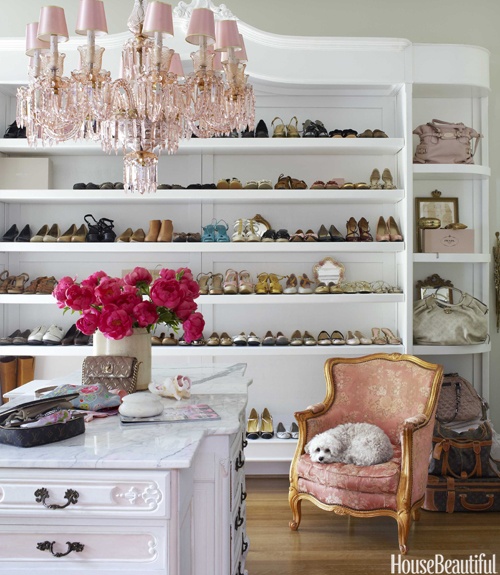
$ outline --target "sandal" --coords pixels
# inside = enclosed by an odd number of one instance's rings
[[[318,129],[315,123],[308,119],[303,124],[303,129],[302,133],[304,138],[317,137],[318,133]]]
[[[391,330],[387,328],[381,328],[382,333],[384,334],[387,340],[388,344],[393,345],[401,345],[402,341],[400,337],[395,336]]]
[[[114,224],[113,220],[106,218],[101,218],[98,223],[99,229],[100,241],[105,242],[114,242],[116,238],[116,234],[113,230]]]
[[[296,116],[294,116],[286,127],[286,137],[291,138],[296,138],[300,137],[300,135],[298,129],[298,121]],[[292,124],[293,120],[295,123],[295,125]]]
[[[24,290],[24,294],[33,295],[37,293],[37,287],[40,282],[44,279],[47,279],[47,275],[43,277],[39,277],[32,280],[28,287]],[[5,292],[1,292],[0,290],[0,293],[7,293]]]
[[[248,271],[244,270],[239,272],[238,277],[238,294],[252,294],[254,290],[252,282],[251,277]]]
[[[236,271],[232,269],[228,269],[225,274],[224,283],[223,288],[224,294],[238,294],[238,275]]]
[[[355,282],[357,293],[366,294],[373,293],[370,284],[366,281],[357,281],[359,282]]]
[[[272,273],[270,274],[269,275],[269,279],[270,283],[269,292],[271,294],[282,294],[283,292],[283,288],[279,280],[284,279],[285,276],[279,276],[273,273]]]
[[[51,295],[58,283],[54,276],[49,277],[41,278],[37,284],[36,289],[36,294]]]
[[[393,178],[391,173],[389,169],[385,168],[382,173],[382,179],[384,183],[384,189],[396,189],[396,187],[393,182]]]
[[[217,234],[216,239],[217,242],[229,242],[230,240],[229,235],[228,237],[227,232],[229,228],[228,224],[223,220],[219,220],[215,226],[215,233]]]
[[[272,138],[277,137],[282,137],[282,138],[286,137],[286,128],[284,124],[282,119],[276,116],[272,122],[271,127],[274,129]],[[279,123],[274,127],[276,120],[280,120],[281,123]]]
[[[287,230],[285,229],[279,229],[276,233],[276,242],[286,242],[290,241],[290,236]]]
[[[351,242],[356,242],[360,241],[360,236],[358,230],[358,225],[354,217],[351,217],[346,224],[346,228],[347,232],[345,238],[346,241]]]
[[[310,189],[325,189],[325,183],[322,181],[316,181],[312,184]]]
[[[274,187],[276,189],[291,189],[291,181],[290,183],[291,178],[289,176],[285,176],[282,173],[279,177],[277,182]]]
[[[209,291],[209,289],[208,285],[210,280],[212,276],[212,271],[207,274],[201,272],[197,275],[196,280],[197,281],[199,288],[199,294],[202,295],[208,295]]]
[[[304,234],[304,241],[309,242],[317,242],[318,240],[318,235],[315,233],[310,229]]]
[[[285,284],[284,294],[295,294],[297,293],[297,289],[298,281],[296,276],[293,273],[288,276],[287,277],[286,286]]]
[[[202,242],[215,242],[215,231],[216,231],[214,222],[216,221],[214,219],[212,223],[207,225],[207,226],[202,227],[203,231],[203,233],[201,239]]]
[[[257,223],[253,219],[249,219],[246,223],[245,232],[245,240],[249,242],[260,242],[262,238],[259,234],[259,227]]]
[[[296,178],[291,178],[290,181],[291,189],[307,189],[308,187],[306,182],[302,180],[294,179]]]
[[[12,294],[20,294],[24,292],[24,287],[26,283],[29,279],[29,275],[27,273],[23,273],[17,276],[12,276],[7,288],[7,293]]]
[[[373,242],[373,238],[369,231],[369,222],[363,217],[359,220],[358,224],[359,232],[359,241],[362,242]]]
[[[382,189],[382,185],[378,182],[380,182],[380,173],[379,171],[376,167],[372,172],[370,176],[370,188],[373,189]]]
[[[306,274],[303,274],[300,278],[299,282],[298,293],[303,294],[309,294],[313,293],[313,291],[311,285],[311,281]]]
[[[315,123],[317,131],[317,137],[321,137],[320,138],[324,137],[328,138],[329,134],[324,125],[321,121],[317,120],[316,119]]]
[[[258,281],[256,285],[255,286],[255,293],[258,294],[268,294],[269,292],[269,275],[266,273],[261,273],[257,275]]]
[[[387,340],[383,334],[381,336],[381,332],[380,328],[372,328],[372,343],[376,345],[383,345],[387,344]]]
[[[215,274],[211,275],[211,280],[209,290],[209,295],[221,295],[224,293],[223,288],[223,276],[220,272]]]
[[[231,241],[236,242],[241,242],[245,241],[245,236],[246,220],[241,219],[237,219],[234,224],[234,228],[235,232],[232,234]]]
[[[86,242],[100,242],[101,240],[99,225],[99,223],[92,214],[88,214],[83,217],[88,227],[88,230],[86,238]],[[41,233],[41,229],[40,231],[37,235]],[[35,241],[32,237],[32,241]],[[91,218],[91,221],[88,220]]]
[[[5,269],[0,275],[0,294],[4,294],[7,293],[7,288],[11,280],[11,277],[16,277],[14,276],[9,276],[9,272]]]

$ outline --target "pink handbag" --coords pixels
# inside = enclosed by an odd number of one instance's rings
[[[430,123],[419,125],[412,133],[420,137],[420,143],[417,145],[413,161],[414,163],[453,164],[474,164],[473,157],[477,149],[481,135],[473,129],[465,126],[462,122],[454,124],[434,119]],[[471,143],[475,138],[475,144]]]

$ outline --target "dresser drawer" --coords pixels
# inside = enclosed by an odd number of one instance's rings
[[[127,518],[135,517],[166,518],[170,517],[170,473],[165,471],[150,472],[83,470],[5,470],[0,481],[0,517],[13,514],[17,516],[26,514],[50,518],[75,516],[110,518],[122,517]]]
[[[56,525],[52,524],[32,525],[0,525],[0,573],[22,573],[25,566],[27,574],[30,568],[38,573],[54,573],[59,569],[73,573],[97,573],[118,572],[139,574],[144,573],[156,573],[168,574],[168,534],[166,526],[148,526],[132,521],[127,521],[128,525],[113,526],[109,525]]]

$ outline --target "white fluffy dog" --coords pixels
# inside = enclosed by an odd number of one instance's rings
[[[322,463],[332,463],[336,462],[364,466],[374,465],[388,461],[393,457],[393,449],[388,437],[382,429],[375,425],[366,423],[346,423],[314,436],[305,447],[305,451],[309,454],[312,461]]]

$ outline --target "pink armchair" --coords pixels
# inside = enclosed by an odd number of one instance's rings
[[[326,396],[323,402],[295,414],[299,427],[299,439],[290,470],[289,502],[293,516],[289,528],[296,531],[300,525],[302,500],[308,500],[322,509],[340,514],[367,517],[382,515],[394,517],[397,521],[400,552],[405,555],[411,519],[418,520],[426,486],[429,456],[431,448],[436,406],[442,378],[442,367],[409,355],[393,354],[375,354],[351,359],[331,358],[325,362]],[[378,425],[387,433],[394,448],[394,457],[387,463],[364,467],[339,463],[325,464],[312,462],[304,447],[315,435],[340,424],[349,422],[365,422]]]

